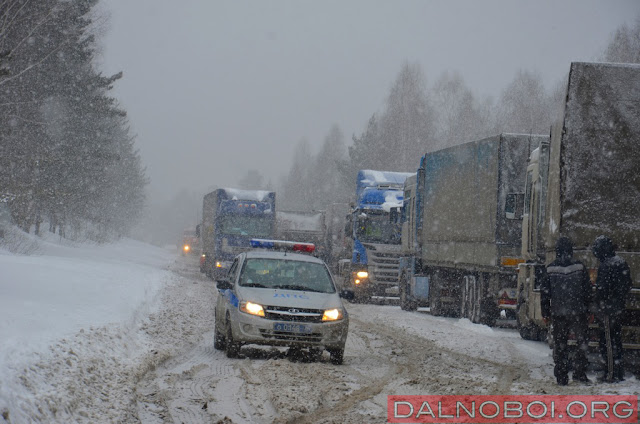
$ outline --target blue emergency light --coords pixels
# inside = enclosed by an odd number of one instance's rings
[[[258,248],[280,250],[285,250],[302,252],[311,253],[315,250],[315,245],[312,243],[297,242],[289,241],[274,240],[260,239],[251,239],[250,244],[252,248]]]

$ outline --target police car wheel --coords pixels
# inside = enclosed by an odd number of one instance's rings
[[[214,331],[215,331],[214,336],[214,348],[217,350],[225,350],[225,341],[224,337],[216,327]]]
[[[240,344],[234,341],[230,323],[227,326],[227,333],[225,341],[226,356],[229,358],[237,358],[239,353],[240,348]]]
[[[329,350],[331,363],[335,365],[339,365],[343,363],[344,352],[344,348],[339,348],[341,349],[333,349]]]

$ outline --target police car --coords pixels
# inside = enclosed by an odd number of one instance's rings
[[[353,298],[353,291],[338,291],[325,263],[316,257],[298,252],[312,253],[315,248],[314,244],[253,239],[251,243],[252,247],[260,249],[242,253],[235,258],[229,270],[227,277],[217,282],[219,293],[215,310],[215,333],[214,348],[225,351],[228,358],[237,357],[242,344],[253,344],[307,348],[320,354],[324,348],[329,352],[332,364],[342,364],[348,330],[348,315],[340,297]]]

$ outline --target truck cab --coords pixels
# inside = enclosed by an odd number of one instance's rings
[[[384,297],[397,291],[399,264],[401,253],[401,229],[398,213],[403,201],[403,189],[404,181],[413,174],[409,173],[366,170],[361,170],[358,174],[356,189],[356,201],[347,219],[348,236],[352,239],[351,270],[348,286],[354,290],[358,299],[364,301],[370,300],[374,296]]]
[[[549,160],[549,143],[545,141],[531,153],[527,169],[522,220],[522,255],[525,262],[519,264],[516,315],[517,325],[522,338],[536,340],[546,338],[547,326],[542,318],[540,298],[540,286],[545,270],[545,250],[543,233],[545,224],[545,218]]]
[[[203,220],[201,226],[202,258],[202,269],[211,278],[215,280],[226,275],[235,256],[250,249],[250,238],[275,238],[275,203],[276,193],[259,190],[244,190],[229,188],[216,190],[204,196],[203,203]]]
[[[422,216],[420,212],[421,198],[420,187],[423,187],[424,171],[424,160],[421,160],[420,167],[415,175],[408,177],[405,182],[403,204],[400,216],[402,228],[402,254],[399,265],[400,270],[399,281],[399,289],[400,305],[403,310],[414,310],[421,306],[429,306],[429,276],[421,273],[420,261]]]

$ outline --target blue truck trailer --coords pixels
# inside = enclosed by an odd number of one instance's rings
[[[402,245],[404,254],[401,266],[399,292],[401,307],[407,311],[422,306],[430,306],[432,314],[464,317],[474,321],[492,325],[502,311],[514,319],[516,306],[517,266],[523,260],[520,254],[523,192],[527,162],[531,149],[550,138],[543,135],[513,134],[501,134],[428,153],[421,158],[418,172],[404,183]]]
[[[205,195],[203,201],[203,211],[201,228],[202,264],[202,269],[210,278],[217,279],[226,275],[234,257],[238,254],[250,249],[250,239],[255,238],[270,239],[274,238],[276,229],[275,192],[259,190],[243,190],[228,188],[221,188]]]
[[[366,170],[360,170],[357,175],[356,188],[356,198],[347,220],[346,233],[352,241],[351,268],[347,286],[354,290],[357,299],[367,300],[374,296],[385,296],[390,288],[397,288],[399,259],[401,252],[401,229],[396,213],[402,205],[404,182],[412,173]]]

